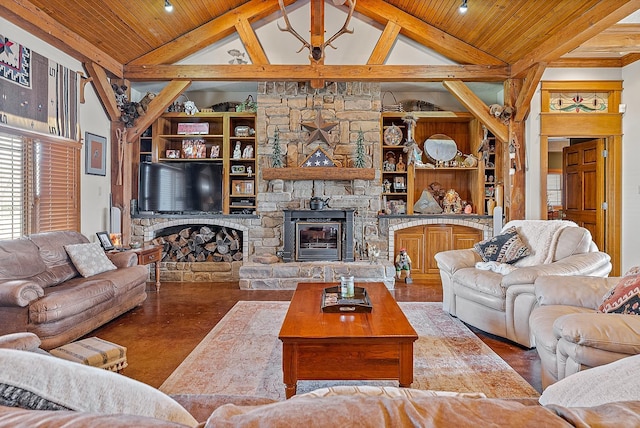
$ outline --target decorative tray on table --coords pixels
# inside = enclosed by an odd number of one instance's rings
[[[343,298],[340,291],[340,286],[324,288],[322,298],[322,311],[328,313],[366,313],[372,311],[372,307],[371,302],[365,288],[361,287],[354,287],[354,297]]]

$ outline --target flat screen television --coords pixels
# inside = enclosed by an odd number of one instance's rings
[[[139,174],[138,209],[145,212],[170,213],[222,213],[222,195],[223,167],[221,163],[215,162],[175,162],[153,163],[144,162],[140,164]]]

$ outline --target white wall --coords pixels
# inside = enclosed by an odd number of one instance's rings
[[[81,157],[81,232],[94,241],[96,232],[108,230],[109,214],[110,172],[109,164],[107,164],[107,176],[97,176],[85,174],[85,154],[83,146]],[[82,64],[59,50],[44,42],[2,18],[0,18],[0,25],[3,37],[8,37],[26,46],[32,50],[74,71],[83,71]],[[84,140],[84,133],[89,132],[109,138],[109,122],[91,84],[85,86],[86,103],[79,105],[79,123],[82,137]],[[110,148],[108,144],[107,159],[110,159]]]
[[[622,260],[622,266],[621,273],[626,272],[629,268],[640,264],[640,247],[637,243],[637,238],[640,234],[640,225],[636,216],[640,211],[640,169],[637,164],[640,159],[640,123],[638,119],[640,114],[640,72],[640,62],[636,62],[622,69],[622,76],[624,80],[624,88],[622,98],[622,102],[626,104],[626,112],[623,118],[623,132],[622,187],[622,246],[621,250]]]

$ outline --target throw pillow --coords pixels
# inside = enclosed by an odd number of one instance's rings
[[[67,245],[64,247],[77,270],[85,278],[104,272],[117,269],[116,267],[107,257],[99,243],[87,243],[85,244],[75,244]]]
[[[640,400],[640,376],[636,375],[640,372],[640,355],[635,355],[618,360],[611,363],[575,373],[551,385],[545,389],[539,399],[539,403],[545,406],[551,404],[567,407],[591,407],[613,402],[626,401],[635,401]]]
[[[110,371],[88,366],[46,355],[10,349],[0,349],[0,387],[0,405],[30,409],[69,410],[107,414],[126,414],[152,417],[163,420],[180,423],[190,426],[196,426],[197,422],[185,409],[168,396],[150,386]]]
[[[513,263],[531,254],[531,252],[527,245],[523,242],[518,234],[516,227],[510,227],[501,234],[475,244],[474,248],[480,255],[485,262],[494,261],[500,263]]]
[[[603,301],[598,308],[598,312],[609,313],[615,313],[640,315],[640,272],[632,275],[627,275],[621,278],[618,282],[604,297]]]

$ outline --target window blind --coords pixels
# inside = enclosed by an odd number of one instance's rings
[[[26,234],[59,230],[80,230],[80,205],[79,196],[80,174],[80,144],[76,142],[40,139],[31,139],[23,136],[0,132],[0,239],[14,239]]]
[[[22,138],[0,132],[0,239],[12,239],[20,237],[23,233],[25,222],[25,210],[24,187],[25,183],[24,176],[24,154]]]
[[[35,156],[35,182],[36,186],[34,203],[36,232],[63,230],[80,230],[79,205],[79,194],[80,146],[72,143],[39,141],[34,142]]]

